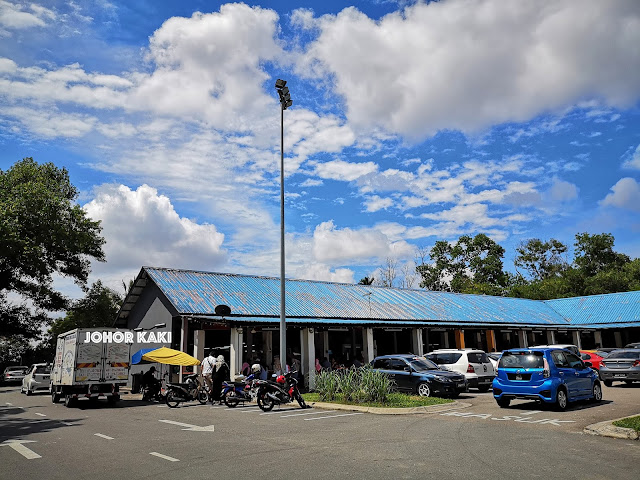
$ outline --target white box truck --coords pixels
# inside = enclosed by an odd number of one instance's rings
[[[120,399],[120,387],[126,385],[129,377],[131,346],[134,332],[127,330],[100,327],[100,328],[76,329],[60,334],[57,340],[56,353],[51,374],[51,383],[50,390],[53,404],[62,398],[66,407],[72,407],[80,397],[95,401],[104,396],[111,405]]]

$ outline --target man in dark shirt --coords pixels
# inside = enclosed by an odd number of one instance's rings
[[[154,365],[143,375],[142,381],[142,385],[147,388],[147,392],[146,397],[149,399],[154,398],[159,399],[160,387],[160,382],[156,378],[154,374],[156,370]]]

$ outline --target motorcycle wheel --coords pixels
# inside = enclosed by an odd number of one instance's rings
[[[172,408],[176,408],[179,405],[180,401],[176,395],[174,391],[169,391],[166,396],[165,401],[168,407]]]
[[[238,405],[239,401],[239,400],[235,391],[236,390],[230,389],[224,395],[224,403],[230,408],[234,408]]]
[[[197,399],[199,402],[199,403],[203,405],[207,403],[208,401],[208,393],[204,390],[199,390],[197,395]]]
[[[307,408],[307,405],[305,401],[300,392],[296,389],[294,396],[302,409]]]
[[[274,408],[274,403],[272,399],[267,396],[267,393],[264,389],[258,392],[257,398],[257,402],[260,409],[266,412],[270,411]]]

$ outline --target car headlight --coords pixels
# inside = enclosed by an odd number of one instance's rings
[[[434,378],[438,381],[446,383],[451,382],[451,379],[447,377],[444,376],[434,375]]]

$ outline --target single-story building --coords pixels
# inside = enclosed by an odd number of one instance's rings
[[[633,341],[640,341],[640,291],[542,301],[514,298],[302,280],[286,279],[286,299],[287,351],[290,356],[298,358],[310,385],[314,384],[315,358],[334,357],[340,362],[350,364],[357,355],[366,362],[381,354],[407,352],[421,355],[435,349],[472,347],[490,351],[541,344],[573,343],[586,350],[601,347],[621,347]],[[115,327],[144,330],[146,343],[134,345],[133,349],[166,346],[186,352],[202,360],[209,351],[224,354],[229,363],[232,375],[240,372],[243,361],[254,362],[257,358],[270,367],[279,351],[280,278],[162,268],[142,267],[115,320]],[[220,315],[221,310],[220,305],[227,305],[231,312]]]

